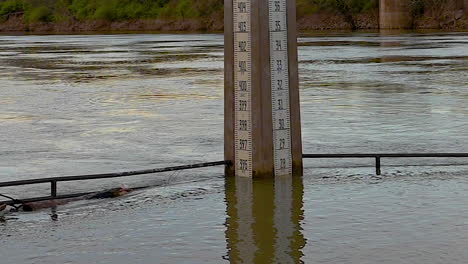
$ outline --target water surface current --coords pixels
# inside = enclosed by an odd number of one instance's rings
[[[224,179],[222,167],[108,180],[59,183],[59,193],[99,190],[125,184],[131,187],[153,186],[118,199],[76,202],[55,209],[29,213],[11,213],[0,218],[0,263],[360,263],[464,263],[468,257],[468,160],[450,158],[400,159],[382,159],[383,175],[374,176],[373,159],[306,160],[304,179],[281,178],[276,181]],[[120,35],[0,36],[0,181],[145,169],[223,159],[223,36],[214,34],[133,34]],[[468,35],[464,33],[329,33],[325,34],[303,34],[299,39],[299,61],[303,143],[305,153],[419,152],[468,152]],[[22,198],[47,195],[49,185],[0,188],[0,193]]]

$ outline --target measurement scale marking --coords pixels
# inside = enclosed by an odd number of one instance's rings
[[[252,78],[251,73],[251,25],[250,21],[251,11],[251,0],[233,0],[233,7],[234,37],[234,73],[235,91],[234,95],[235,109],[235,163],[236,176],[252,177],[252,124],[251,101]]]
[[[287,41],[288,37],[287,18],[287,0],[269,0],[269,20],[270,42],[270,57],[272,108],[273,129],[274,147],[274,153],[275,175],[292,175],[291,131],[290,126],[289,70],[288,59],[288,48]]]

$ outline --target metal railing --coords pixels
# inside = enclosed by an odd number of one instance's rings
[[[35,179],[21,180],[4,182],[0,182],[0,187],[7,187],[38,184],[50,183],[51,187],[51,195],[49,196],[20,200],[21,202],[31,202],[55,199],[59,199],[72,198],[89,194],[91,193],[82,193],[63,195],[57,195],[57,183],[60,182],[101,179],[124,177],[165,172],[185,170],[199,168],[210,167],[230,164],[230,161],[217,161],[215,162],[210,162],[170,167],[142,170],[113,173],[96,174],[73,176],[54,177]],[[19,200],[10,200],[12,201],[1,202],[8,204],[16,204]]]
[[[349,158],[375,158],[376,175],[381,175],[381,158],[451,158],[449,157],[455,158],[459,158],[468,157],[468,153],[367,153],[363,154],[303,154],[303,159],[323,159],[328,158],[326,159]]]
[[[57,184],[60,182],[87,180],[114,178],[157,173],[192,169],[225,165],[231,165],[232,161],[217,161],[215,162],[210,162],[179,166],[142,170],[113,173],[96,174],[73,176],[54,177],[35,179],[21,180],[4,182],[0,182],[0,187],[7,187],[38,184],[50,183],[50,196],[40,197],[27,199],[6,201],[1,202],[5,204],[15,204],[19,202],[31,202],[58,199],[72,198],[89,194],[91,193],[81,193],[62,195],[57,195]],[[468,158],[468,153],[363,153],[357,153],[353,154],[303,154],[303,159],[338,159],[347,158],[351,159],[360,158],[375,158],[376,175],[381,175],[381,159],[384,158]]]

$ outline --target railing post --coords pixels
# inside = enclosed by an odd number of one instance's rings
[[[57,195],[57,181],[51,181],[51,195],[52,197],[56,197]]]
[[[381,175],[381,159],[380,161],[381,157],[380,156],[376,156],[375,158],[376,162],[376,175]]]

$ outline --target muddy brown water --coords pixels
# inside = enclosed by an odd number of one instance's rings
[[[468,256],[464,246],[468,241],[468,159],[382,159],[383,176],[374,176],[373,160],[306,160],[304,179],[280,179],[276,182],[224,179],[222,167],[101,181],[88,181],[59,184],[59,193],[105,189],[124,184],[131,186],[154,186],[117,199],[76,202],[58,208],[31,213],[11,213],[0,218],[0,263],[337,263],[464,263]],[[0,181],[142,169],[223,159],[223,35],[135,35],[0,36]],[[399,34],[355,33],[301,35],[299,44],[304,153],[386,152],[468,152],[468,35],[464,33],[411,33]],[[48,194],[48,186],[39,185],[17,188],[2,188],[0,192],[21,198]]]

